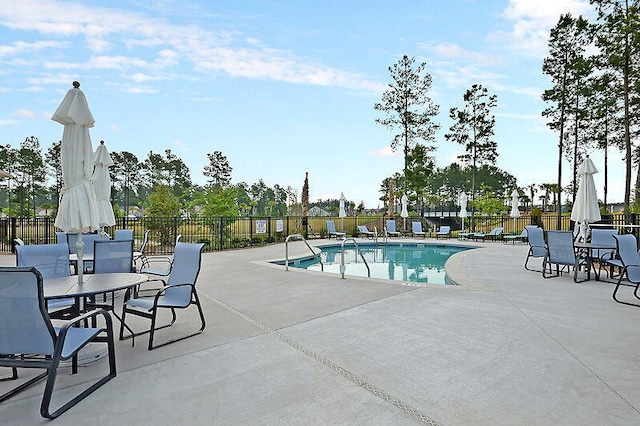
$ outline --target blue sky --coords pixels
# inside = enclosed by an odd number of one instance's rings
[[[541,71],[549,30],[564,12],[594,16],[587,0],[457,0],[247,1],[169,0],[149,2],[142,0],[83,1],[31,0],[4,0],[0,14],[0,143],[16,146],[28,136],[37,136],[45,149],[62,136],[62,127],[50,118],[74,79],[80,82],[96,121],[91,133],[94,146],[103,139],[111,151],[131,151],[142,161],[149,151],[171,150],[189,166],[194,183],[206,183],[201,171],[207,163],[206,154],[219,149],[233,166],[232,183],[258,181],[296,188],[300,194],[305,172],[309,172],[310,199],[338,198],[343,191],[347,199],[377,208],[381,181],[404,167],[401,152],[390,152],[392,133],[373,121],[379,116],[373,109],[390,79],[387,68],[405,54],[425,62],[433,79],[432,98],[440,107],[436,159],[439,167],[448,165],[463,148],[443,138],[450,125],[449,108],[462,105],[462,94],[473,84],[482,84],[498,97],[496,137],[499,155],[497,165],[517,177],[519,186],[556,182],[558,136],[548,130],[540,114],[545,106],[539,95],[551,85]],[[624,168],[620,152],[610,151],[610,202],[623,200]],[[604,171],[601,153],[591,153],[597,168]],[[597,189],[602,198],[602,172],[595,176]],[[570,168],[566,164],[564,186],[569,182]]]

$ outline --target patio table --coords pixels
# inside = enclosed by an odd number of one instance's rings
[[[577,242],[573,244],[577,252],[576,259],[576,263],[574,277],[574,282],[580,282],[577,277],[577,269],[582,258],[586,261],[587,275],[587,279],[581,281],[587,281],[591,279],[591,268],[593,268],[595,273],[595,280],[599,282],[599,273],[596,272],[593,263],[594,258],[593,254],[595,250],[615,250],[616,248],[615,244],[590,243],[588,242]]]

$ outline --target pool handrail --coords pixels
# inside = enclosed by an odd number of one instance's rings
[[[289,240],[293,238],[302,240],[307,246],[310,250],[315,258],[317,258],[321,266],[321,271],[323,271],[323,264],[321,260],[320,255],[314,251],[302,234],[292,234],[287,236],[285,240],[285,270],[287,271],[289,270],[288,249],[288,244]]]
[[[364,256],[360,250],[356,240],[352,237],[348,237],[341,241],[341,259],[340,268],[341,278],[345,280],[345,275],[346,267],[345,262],[344,247],[346,241],[351,241],[354,243],[357,253],[360,254],[368,272],[368,276],[370,279],[370,268]],[[356,257],[357,260],[357,254]]]

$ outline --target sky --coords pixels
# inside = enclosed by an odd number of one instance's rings
[[[264,181],[268,185],[292,186],[300,195],[305,175],[309,172],[310,200],[345,197],[357,204],[362,200],[367,208],[382,206],[380,188],[382,180],[403,169],[402,147],[394,153],[389,146],[394,134],[374,121],[381,116],[373,107],[391,81],[388,68],[406,54],[426,63],[432,78],[431,99],[440,106],[434,156],[438,167],[447,167],[464,148],[444,138],[451,124],[449,108],[463,106],[462,94],[474,84],[481,84],[497,97],[495,138],[499,155],[496,165],[516,177],[519,186],[557,182],[557,134],[549,130],[540,112],[546,107],[540,94],[552,85],[541,69],[550,30],[563,12],[592,17],[596,14],[586,0],[349,0],[233,1],[211,0],[114,0],[108,1],[4,0],[0,9],[0,143],[17,147],[27,136],[36,136],[45,150],[62,136],[62,126],[50,118],[74,80],[79,81],[96,122],[90,133],[95,148],[102,139],[110,151],[130,151],[143,161],[149,152],[162,153],[168,148],[185,162],[195,183],[206,184],[202,168],[209,163],[206,154],[221,151],[232,167],[232,183]],[[623,201],[624,165],[620,151],[609,151],[609,202]],[[591,152],[591,157],[599,171],[605,170],[601,152]],[[595,175],[597,193],[602,199],[603,173]],[[565,162],[563,185],[568,185],[572,169]]]

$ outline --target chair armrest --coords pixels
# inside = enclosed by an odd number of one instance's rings
[[[101,315],[105,318],[106,327],[102,330],[112,330],[112,321],[111,317],[107,311],[103,309],[95,309],[95,310],[87,312],[77,317],[71,319],[60,327],[56,342],[56,345],[54,351],[58,354],[62,355],[62,352],[68,331],[76,324],[91,318],[98,317],[96,316]],[[75,350],[72,355],[81,349],[85,345],[82,345]],[[69,357],[61,358],[62,359],[68,359]]]

